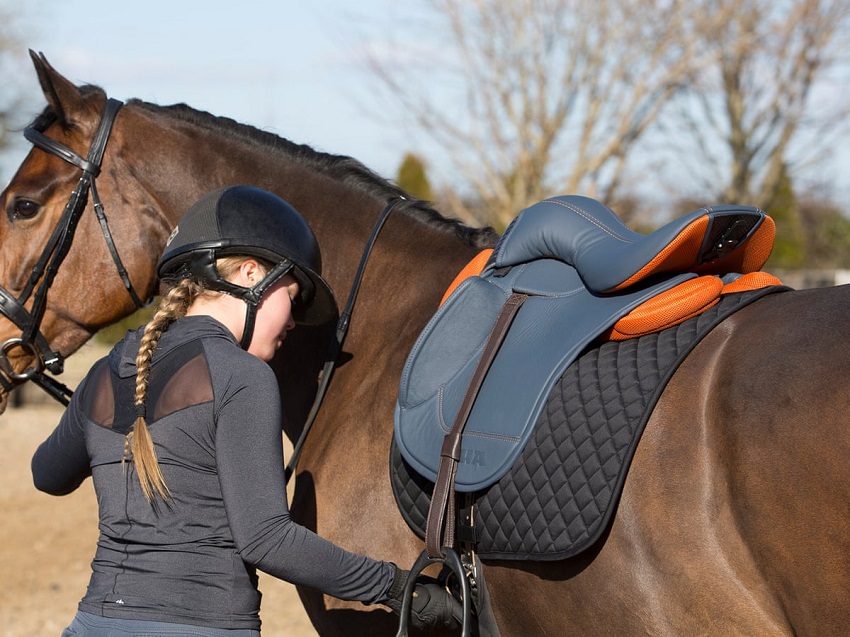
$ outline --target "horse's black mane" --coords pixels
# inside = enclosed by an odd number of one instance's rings
[[[292,162],[328,176],[384,201],[402,196],[408,200],[401,209],[408,214],[432,227],[440,228],[453,233],[468,245],[481,248],[492,247],[499,237],[491,227],[473,228],[456,219],[445,217],[427,202],[414,198],[396,185],[380,176],[353,157],[320,152],[307,145],[298,144],[279,136],[236,121],[230,118],[213,115],[193,108],[185,104],[162,106],[131,98],[128,103],[140,109],[170,117],[253,144],[273,149],[277,153],[285,153]],[[31,127],[43,132],[59,118],[48,105],[33,121]],[[95,95],[105,96],[103,89],[92,84],[78,87],[84,97]]]
[[[294,163],[324,174],[377,198],[385,201],[402,196],[408,200],[402,209],[414,217],[432,227],[438,227],[453,233],[470,246],[477,247],[492,247],[498,237],[491,227],[477,228],[470,227],[459,220],[445,217],[426,202],[414,198],[396,185],[385,179],[352,157],[321,152],[307,145],[299,144],[269,132],[237,122],[232,119],[197,110],[185,104],[161,106],[134,99],[128,102],[139,108],[157,113],[165,113],[171,117],[233,137],[249,143],[273,149],[275,153],[284,153]]]

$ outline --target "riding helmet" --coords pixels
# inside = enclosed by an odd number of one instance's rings
[[[304,218],[288,203],[274,194],[255,187],[238,185],[218,189],[203,196],[189,208],[171,234],[158,264],[158,276],[165,281],[195,276],[206,282],[209,287],[244,299],[248,303],[251,332],[255,311],[263,292],[284,274],[290,273],[299,283],[300,291],[293,309],[293,317],[298,324],[319,325],[336,318],[338,310],[332,291],[321,275],[321,255],[315,236]],[[262,281],[250,289],[235,285],[222,279],[215,266],[216,259],[229,255],[255,256],[269,262],[274,266]]]

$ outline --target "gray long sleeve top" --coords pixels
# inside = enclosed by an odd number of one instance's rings
[[[241,349],[227,328],[208,316],[191,316],[176,321],[163,335],[153,360],[147,402],[147,419],[162,472],[172,497],[165,503],[158,500],[153,507],[144,497],[131,462],[122,468],[125,438],[134,420],[135,362],[141,332],[131,332],[103,359],[95,364],[75,393],[57,428],[37,450],[31,463],[36,488],[55,495],[70,493],[91,474],[99,505],[99,539],[88,590],[78,608],[97,615],[184,623],[223,628],[259,628],[259,595],[255,568],[298,585],[312,587],[339,598],[371,603],[384,601],[394,573],[393,565],[347,552],[294,522],[289,513],[284,481],[279,388],[270,366]]]

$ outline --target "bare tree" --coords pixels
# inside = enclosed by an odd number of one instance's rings
[[[847,87],[847,68],[831,92],[824,86],[821,99],[813,101],[813,92],[818,82],[847,63],[847,33],[850,2],[841,0],[694,0],[694,5],[700,5],[704,16],[695,30],[701,49],[714,52],[715,65],[694,75],[687,97],[680,104],[685,133],[677,147],[679,159],[692,159],[692,177],[702,178],[702,187],[721,201],[745,203],[768,207],[777,195],[786,168],[792,175],[836,142],[835,133],[847,115],[846,104],[838,103],[836,85]],[[711,19],[720,14],[724,19]]]
[[[15,2],[5,2],[0,8],[0,76],[4,77],[2,94],[0,94],[0,151],[8,145],[10,129],[19,126],[20,109],[24,99],[23,90],[11,79],[17,75],[14,70],[28,63],[28,57],[21,43],[19,34],[17,30],[20,19],[20,10]]]
[[[480,201],[488,215],[477,220],[502,226],[522,208],[554,193],[580,193],[611,201],[622,186],[627,160],[638,142],[693,71],[707,62],[692,33],[696,22],[688,0],[428,0],[429,17],[415,20],[428,33],[420,38],[412,34],[409,21],[395,30],[405,38],[391,45],[392,56],[371,55],[371,69],[383,87],[399,99],[419,130],[447,156],[463,184],[468,184],[470,198]],[[423,51],[414,44],[441,35],[445,38]],[[462,211],[470,211],[459,196],[453,202]]]

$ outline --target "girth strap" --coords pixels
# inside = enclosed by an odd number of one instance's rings
[[[443,555],[441,547],[454,548],[455,520],[455,478],[461,454],[462,433],[487,373],[518,311],[529,295],[513,293],[507,300],[499,314],[488,337],[478,363],[465,393],[455,420],[451,429],[444,439],[441,451],[441,458],[426,524],[426,554],[434,560]]]

